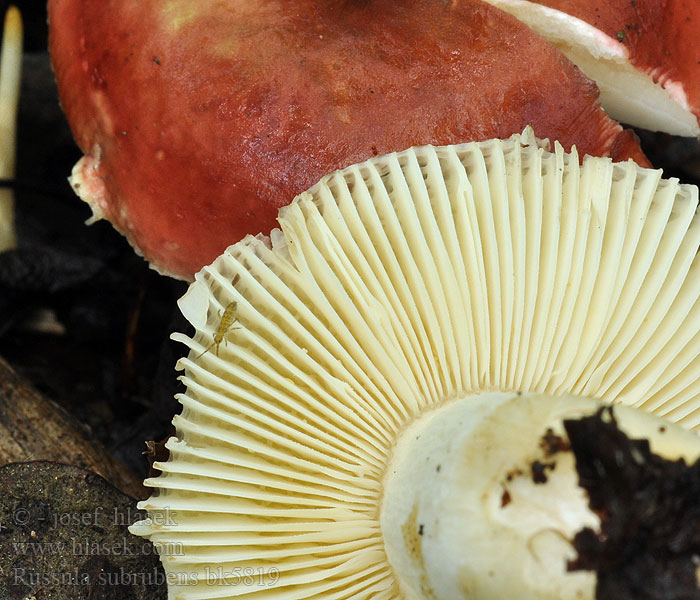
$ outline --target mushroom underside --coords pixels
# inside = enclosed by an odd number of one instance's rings
[[[173,334],[191,350],[178,364],[187,391],[179,396],[184,411],[174,419],[178,437],[169,440],[170,460],[156,465],[163,474],[145,482],[157,492],[141,505],[150,515],[132,530],[151,539],[160,550],[172,598],[438,598],[401,575],[401,565],[387,554],[388,535],[381,516],[397,446],[422,418],[460,403],[483,405],[489,394],[559,399],[572,396],[597,406],[622,404],[678,424],[681,438],[700,424],[700,288],[697,284],[700,223],[696,217],[698,190],[636,165],[566,153],[556,142],[551,152],[528,131],[508,139],[443,147],[425,146],[376,158],[328,175],[279,213],[280,230],[238,242],[198,275],[179,305],[195,329],[195,335]],[[572,530],[563,535],[562,571],[573,547]],[[523,584],[520,598],[543,597]],[[465,582],[471,577],[467,561],[457,571]],[[594,598],[595,577],[585,593]]]

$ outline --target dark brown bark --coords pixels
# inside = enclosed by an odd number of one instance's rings
[[[167,597],[166,578],[154,546],[147,540],[136,537],[128,531],[128,526],[147,516],[136,508],[136,501],[123,494],[94,473],[75,467],[40,461],[27,463],[15,463],[0,467],[0,543],[0,597],[4,600],[21,600],[32,598],[39,600],[163,600]],[[174,546],[166,551],[176,554],[182,550]],[[168,514],[168,522],[175,523],[175,515]]]
[[[0,466],[10,463],[41,460],[49,460],[90,470],[104,478],[127,495],[139,499],[147,497],[148,493],[139,480],[119,461],[112,457],[102,445],[88,430],[58,405],[40,394],[20,377],[4,360],[0,357]]]

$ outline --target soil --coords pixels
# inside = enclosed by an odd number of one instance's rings
[[[564,422],[576,463],[580,485],[588,492],[590,508],[602,519],[599,533],[587,527],[574,536],[574,546],[579,556],[569,564],[569,570],[595,571],[597,575],[596,600],[699,600],[700,596],[697,573],[700,551],[700,461],[688,466],[683,460],[669,461],[651,452],[648,440],[630,438],[619,429],[610,408],[606,408],[589,417]]]

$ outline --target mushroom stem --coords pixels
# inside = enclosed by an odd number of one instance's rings
[[[387,472],[380,520],[388,557],[406,598],[442,600],[508,598],[540,600],[594,599],[599,579],[593,570],[575,570],[570,567],[579,558],[574,538],[586,528],[601,538],[601,517],[589,507],[589,493],[582,485],[575,452],[570,444],[564,424],[596,414],[603,405],[589,398],[535,394],[520,395],[510,392],[466,397],[423,416],[403,433]],[[618,427],[632,437],[650,440],[652,450],[672,458],[696,459],[700,451],[700,437],[634,408],[617,406],[610,411]]]
[[[5,16],[0,64],[0,180],[11,181],[15,175],[16,132],[18,103],[20,90],[23,32],[21,13],[17,7],[10,5]],[[11,187],[1,187],[0,192],[0,252],[16,247],[16,236],[14,224],[14,193]]]

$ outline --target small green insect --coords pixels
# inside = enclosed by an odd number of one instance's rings
[[[218,356],[219,347],[222,342],[229,331],[238,327],[232,327],[236,321],[236,316],[237,302],[233,301],[227,305],[221,318],[217,329],[214,335],[212,343],[201,353],[196,357],[197,359],[201,357],[213,347],[215,348],[215,354]],[[239,278],[239,274],[236,274],[232,282],[232,286],[236,284]]]

